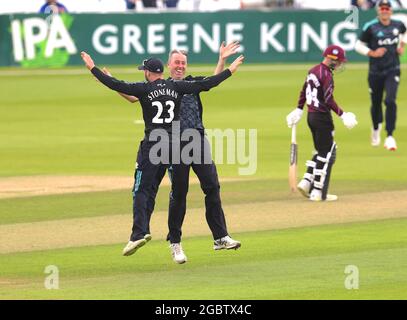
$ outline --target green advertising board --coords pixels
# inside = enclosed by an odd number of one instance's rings
[[[84,50],[91,54],[99,64],[137,64],[143,59],[149,56],[157,56],[165,60],[169,51],[175,48],[188,50],[190,63],[211,63],[217,60],[220,43],[236,40],[240,41],[247,62],[260,63],[319,61],[324,47],[332,43],[340,45],[346,50],[350,61],[366,61],[366,57],[361,56],[353,51],[355,42],[364,24],[375,17],[375,11],[276,11],[272,12],[250,11],[225,11],[214,13],[105,14],[39,15],[0,15],[0,66],[42,67],[57,67],[82,64],[79,53]],[[395,18],[404,20],[407,25],[407,10],[395,13]]]

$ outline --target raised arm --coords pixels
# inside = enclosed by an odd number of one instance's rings
[[[144,87],[143,83],[130,83],[118,80],[105,74],[97,67],[95,65],[91,57],[85,52],[81,52],[81,56],[86,66],[98,80],[106,86],[115,91],[123,93],[129,95],[138,97],[144,94]]]
[[[227,58],[236,53],[240,45],[238,41],[234,41],[225,46],[225,42],[222,42],[222,43],[219,50],[219,60],[214,72],[214,75],[221,73],[224,69]]]
[[[210,77],[205,78],[201,80],[189,81],[174,81],[174,84],[179,92],[188,94],[193,93],[198,93],[203,91],[207,91],[214,87],[215,87],[228,78],[235,72],[236,72],[239,66],[243,63],[244,57],[245,56],[241,55],[225,70],[218,74]]]
[[[120,92],[117,92],[119,95],[128,101],[132,103],[138,102],[140,100],[137,97],[128,95]],[[102,70],[104,74],[108,75],[108,76],[112,77],[112,75],[109,70],[105,67]]]

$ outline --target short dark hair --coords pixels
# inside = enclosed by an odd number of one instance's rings
[[[168,62],[169,62],[173,54],[177,54],[176,53],[184,55],[186,57],[188,57],[188,52],[185,50],[174,49],[170,51],[168,58]]]

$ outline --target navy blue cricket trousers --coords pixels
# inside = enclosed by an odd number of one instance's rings
[[[217,239],[228,235],[225,217],[221,202],[219,181],[216,166],[213,162],[210,154],[205,154],[205,150],[209,149],[203,145],[209,145],[207,140],[203,134],[201,137],[201,152],[200,161],[197,163],[192,162],[187,164],[182,162],[177,164],[172,164],[168,170],[170,178],[172,183],[170,196],[168,222],[169,232],[167,238],[171,243],[177,243],[181,242],[182,230],[182,226],[186,212],[186,200],[189,187],[189,175],[191,167],[199,179],[201,188],[205,195],[206,220],[214,239]],[[160,184],[165,174],[166,166],[161,166],[156,172],[154,183],[148,198],[147,205],[147,211],[148,227],[155,205],[155,199]],[[209,163],[205,163],[205,159],[209,159]]]
[[[396,69],[377,74],[371,73],[369,74],[368,81],[370,90],[371,102],[371,116],[374,129],[378,129],[379,124],[383,122],[383,113],[382,106],[384,91],[386,91],[386,96],[384,100],[386,107],[385,115],[386,125],[386,130],[388,135],[392,135],[392,134],[396,127],[397,107],[396,100],[400,77],[400,69]]]
[[[143,238],[146,234],[150,233],[150,229],[149,225],[150,219],[150,207],[149,209],[152,194],[156,194],[160,183],[157,184],[157,177],[160,172],[165,172],[169,164],[154,164],[150,157],[150,148],[157,142],[151,142],[145,139],[140,144],[137,156],[137,163],[134,176],[133,197],[133,222],[132,233],[130,239],[132,242]]]

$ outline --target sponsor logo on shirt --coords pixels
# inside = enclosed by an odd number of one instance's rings
[[[387,46],[397,44],[399,43],[399,38],[390,39],[392,38],[385,38],[387,39],[382,39],[378,40],[378,44],[381,46]]]

